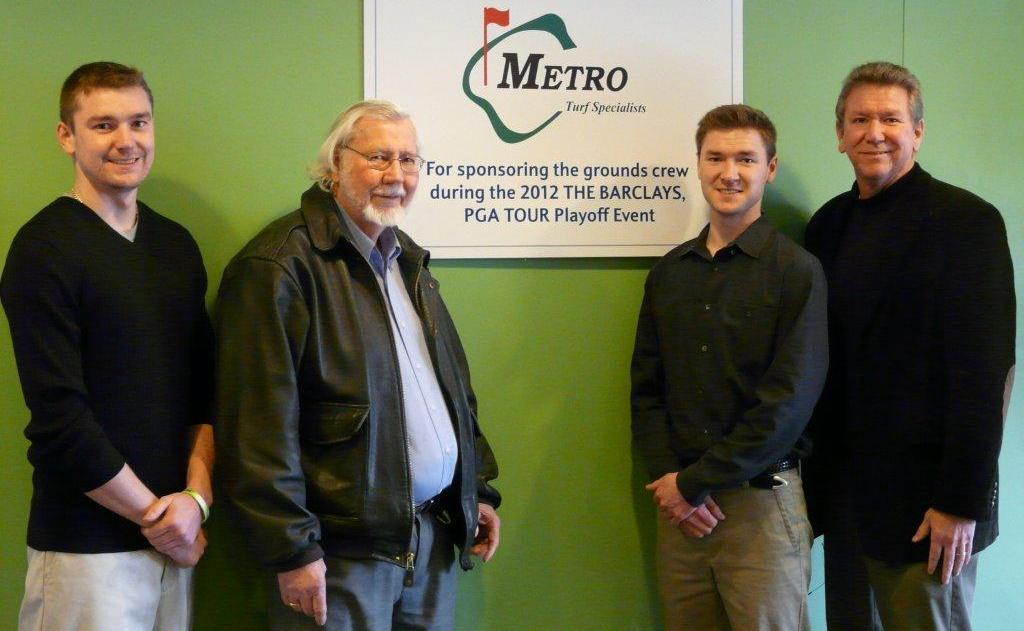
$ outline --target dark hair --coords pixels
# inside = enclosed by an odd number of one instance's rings
[[[842,128],[846,104],[849,95],[856,86],[864,84],[883,86],[898,86],[904,88],[908,95],[910,110],[915,125],[923,119],[924,108],[919,79],[906,68],[890,62],[877,61],[863,64],[854,68],[844,80],[835,108],[837,130]]]
[[[73,115],[77,108],[77,96],[87,94],[95,89],[120,89],[132,87],[142,87],[148,96],[151,108],[153,104],[153,95],[141,71],[136,68],[112,62],[101,61],[85,64],[74,70],[63,83],[60,98],[60,120],[73,128]]]
[[[696,133],[696,147],[699,156],[704,139],[709,132],[719,130],[754,129],[760,134],[765,145],[767,156],[769,160],[775,157],[777,133],[773,124],[767,115],[759,110],[743,104],[732,104],[717,107],[706,113],[699,122]]]

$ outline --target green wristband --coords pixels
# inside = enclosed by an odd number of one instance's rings
[[[199,507],[202,515],[202,523],[205,523],[209,517],[210,511],[206,502],[200,493],[191,488],[186,488],[181,492],[193,498]]]

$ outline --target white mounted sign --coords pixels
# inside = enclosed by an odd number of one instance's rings
[[[413,115],[424,159],[418,190],[403,228],[438,258],[656,256],[696,234],[706,222],[707,210],[697,178],[694,136],[697,121],[710,108],[742,99],[742,0],[652,0],[640,2],[540,1],[474,2],[414,2],[407,0],[364,0],[365,95],[393,101]]]

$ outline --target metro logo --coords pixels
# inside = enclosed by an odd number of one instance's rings
[[[597,66],[569,65],[541,65],[545,54],[528,51],[522,55],[516,52],[505,52],[502,56],[504,62],[501,82],[494,87],[503,90],[553,90],[620,91],[629,82],[626,68],[616,67],[610,70]],[[480,61],[484,60],[483,86],[487,86],[488,50],[515,34],[530,31],[546,32],[556,39],[563,51],[575,49],[577,45],[569,34],[563,19],[556,14],[545,14],[509,30],[490,41],[487,40],[487,25],[508,26],[509,12],[488,7],[484,9],[484,45],[470,57],[464,71],[462,84],[465,95],[483,110],[497,135],[502,141],[512,144],[527,140],[544,129],[560,116],[561,111],[555,111],[545,120],[530,130],[521,132],[511,129],[503,120],[489,100],[473,91],[470,82],[472,72]]]
[[[584,75],[583,90],[605,90],[601,83],[605,75],[605,68],[593,66],[559,66],[545,65],[544,82],[541,86],[537,84],[539,63],[545,55],[538,53],[529,54],[524,65],[520,66],[518,53],[504,53],[505,65],[501,82],[495,87],[502,88],[544,89],[548,90],[561,88],[563,75],[568,75],[568,85],[563,89],[570,90],[577,90],[577,80],[580,75]],[[607,90],[616,91],[621,90],[628,80],[628,74],[624,68],[617,67],[606,73]],[[512,81],[511,86],[509,80],[510,74]],[[528,79],[524,84],[523,78]]]

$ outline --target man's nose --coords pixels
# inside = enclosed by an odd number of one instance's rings
[[[866,136],[869,141],[874,142],[882,142],[885,138],[882,123],[878,120],[869,120],[867,127],[867,132]]]
[[[395,182],[403,180],[405,175],[401,168],[400,162],[398,158],[395,158],[387,167],[382,173],[382,177],[383,181]]]
[[[128,147],[135,143],[131,131],[127,125],[119,125],[116,129],[114,138],[115,146],[120,147]]]
[[[723,170],[721,176],[722,180],[734,180],[738,178],[738,167],[735,161],[727,159],[723,165]]]

